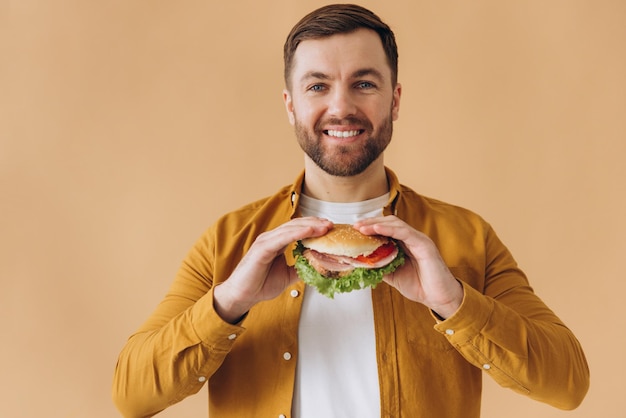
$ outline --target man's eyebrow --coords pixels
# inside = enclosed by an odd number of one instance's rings
[[[330,79],[330,76],[322,72],[318,71],[309,71],[302,76],[300,80],[303,82],[308,80],[311,79],[326,80]]]
[[[358,79],[363,77],[370,76],[378,79],[379,80],[384,80],[384,76],[381,72],[374,68],[365,68],[355,71],[351,76],[352,79]],[[321,80],[328,80],[332,78],[329,75],[323,72],[319,71],[309,71],[302,76],[300,80],[302,82],[312,79]]]
[[[352,74],[352,78],[355,79],[361,78],[367,76],[372,76],[376,78],[381,81],[385,79],[381,72],[377,70],[374,68],[365,68],[356,71]]]

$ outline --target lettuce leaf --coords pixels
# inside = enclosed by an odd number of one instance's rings
[[[384,275],[392,272],[405,263],[405,255],[400,246],[398,246],[399,252],[396,258],[389,264],[381,268],[374,269],[360,268],[356,268],[349,274],[343,277],[337,278],[327,278],[323,276],[313,268],[302,254],[305,248],[299,241],[293,251],[295,259],[295,266],[298,276],[307,284],[315,288],[320,293],[332,299],[336,293],[345,293],[369,287],[375,288],[382,280]]]

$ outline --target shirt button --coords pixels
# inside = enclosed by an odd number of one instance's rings
[[[292,291],[291,289],[290,295],[294,298],[299,296],[299,291],[295,289],[293,289]]]
[[[206,381],[206,377],[205,376],[201,376],[199,377],[198,378],[198,382],[203,383]]]
[[[236,334],[230,334],[227,338],[230,340],[234,340],[237,336]]]
[[[277,417],[280,418],[286,418],[286,415],[282,414],[281,414]]]
[[[283,354],[283,358],[286,360],[290,360],[292,357],[291,353],[290,352],[286,352]]]
[[[483,364],[482,368],[485,370],[489,370],[491,368],[490,364]]]
[[[447,329],[446,328],[445,333],[450,336],[454,334],[456,332],[452,329]]]

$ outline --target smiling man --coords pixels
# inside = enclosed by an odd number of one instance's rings
[[[332,176],[350,177],[360,175],[369,168],[370,173],[380,172],[382,165],[382,153],[391,141],[393,122],[397,119],[400,100],[401,85],[392,82],[392,72],[385,55],[380,38],[375,31],[365,29],[358,29],[353,32],[320,39],[311,39],[301,43],[295,52],[290,77],[287,81],[289,88],[283,93],[290,121],[295,127],[298,142],[306,154],[305,170],[318,170]]]
[[[516,392],[563,409],[574,409],[588,392],[589,372],[583,351],[573,334],[533,291],[527,279],[488,223],[468,210],[419,195],[401,183],[384,162],[384,151],[392,139],[393,122],[398,118],[402,89],[397,80],[397,50],[393,32],[373,12],[355,5],[328,5],[312,12],[295,25],[285,42],[285,108],[304,154],[304,170],[292,184],[265,198],[223,216],[199,239],[186,258],[168,294],[145,324],[130,338],[119,357],[112,392],[118,408],[127,417],[148,417],[199,391],[208,382],[210,417],[407,417],[478,418],[480,414],[481,380],[484,374]],[[331,300],[300,281],[293,267],[292,249],[298,241],[327,234],[335,224],[351,224],[360,234],[386,236],[401,247],[407,261],[378,285],[339,294]]]

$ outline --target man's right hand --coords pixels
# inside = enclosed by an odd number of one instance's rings
[[[312,217],[294,219],[270,231],[265,232],[259,235],[228,279],[214,288],[214,306],[216,311],[226,322],[235,323],[249,311],[251,307],[259,302],[275,298],[298,279],[294,268],[287,265],[284,255],[284,251],[289,244],[305,238],[321,236],[327,233],[333,226],[332,222],[324,219]]]

